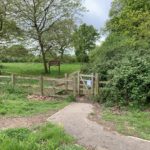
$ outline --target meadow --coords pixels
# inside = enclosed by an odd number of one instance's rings
[[[51,73],[45,74],[44,71],[43,64],[41,63],[2,63],[1,66],[2,64],[2,69],[0,70],[6,74],[12,74],[12,73],[21,75],[25,75],[40,76],[41,74],[46,76],[53,77],[64,77],[65,72],[66,73],[69,74],[80,70],[80,65],[79,63],[67,64],[61,64],[61,70],[59,75],[58,72],[58,67],[56,66],[52,66],[51,69]]]

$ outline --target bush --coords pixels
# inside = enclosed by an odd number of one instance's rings
[[[150,103],[150,68],[149,55],[142,55],[142,51],[133,54],[129,54],[121,61],[120,65],[115,67],[114,69],[109,71],[109,75],[112,76],[111,82],[106,86],[107,90],[105,89],[101,91],[102,102],[104,102],[111,101],[116,103],[123,104],[127,105],[131,103],[135,103],[139,105],[144,105],[148,103]]]
[[[132,102],[132,104],[141,106],[150,103],[149,98],[150,100],[150,61],[149,63],[150,57],[150,49],[140,48],[141,47],[128,46],[128,41],[126,42],[117,40],[121,43],[116,45],[115,46],[116,41],[118,38],[118,36],[116,40],[116,37],[112,39],[109,37],[100,48],[97,47],[93,53],[91,55],[91,63],[85,67],[83,69],[84,72],[90,72],[94,73],[95,72],[99,73],[100,79],[100,80],[105,81],[111,81],[109,84],[101,88],[100,93],[99,99],[97,101],[102,103],[106,103],[110,105],[115,105],[113,104],[122,105],[131,105]]]
[[[113,84],[116,88],[120,90],[121,97],[127,102],[132,101],[138,101],[139,103],[143,103],[143,104],[148,102],[150,98],[150,64],[148,56],[142,56],[135,54],[136,55],[132,55],[127,61],[123,61],[120,67],[115,68],[112,73],[113,77]]]
[[[77,61],[75,56],[68,55],[64,55],[62,61],[64,63],[73,63],[77,62]]]

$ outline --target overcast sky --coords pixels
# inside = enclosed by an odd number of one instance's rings
[[[88,24],[90,24],[94,26],[98,29],[99,29],[105,25],[106,21],[108,18],[109,12],[111,5],[112,0],[85,0],[84,5],[89,11],[84,15],[82,20],[84,20],[82,21]]]

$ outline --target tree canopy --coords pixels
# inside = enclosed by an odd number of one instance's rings
[[[95,48],[96,44],[96,40],[97,40],[99,35],[97,30],[91,25],[89,26],[85,24],[83,24],[74,32],[73,37],[73,45],[75,49],[75,51],[78,61],[83,62],[88,62],[89,58],[88,53],[89,55],[89,52]]]
[[[91,64],[88,70],[92,72],[99,72],[101,80],[105,80],[110,81],[102,91],[101,89],[101,96],[100,101],[115,104],[114,102],[121,104],[129,104],[133,103],[138,105],[139,103],[143,105],[149,102],[150,96],[150,90],[149,92],[150,84],[150,39],[149,41],[150,35],[150,1],[144,0],[114,0],[112,3],[112,7],[110,13],[110,19],[108,20],[104,29],[104,33],[108,35],[105,41],[91,53]]]
[[[38,44],[39,49],[42,56],[45,72],[46,73],[48,72],[46,58],[46,53],[51,50],[53,46],[53,42],[50,35],[52,33],[49,31],[53,30],[53,27],[61,21],[68,19],[72,19],[76,16],[82,11],[81,0],[31,0],[12,0],[13,7],[13,11],[14,10],[12,14],[16,19],[19,23],[20,27],[25,30],[28,36],[28,38],[34,39]]]
[[[2,44],[1,42],[3,41],[7,42],[5,41],[12,40],[14,37],[18,36],[21,32],[20,28],[18,27],[16,23],[10,16],[11,8],[11,4],[9,2],[11,1],[7,0],[1,0],[0,4],[0,43]]]

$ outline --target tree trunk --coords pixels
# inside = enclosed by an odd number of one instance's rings
[[[64,52],[64,50],[61,50],[61,60],[63,60]]]
[[[43,62],[45,73],[48,73],[47,62],[46,61],[44,49],[43,45],[40,34],[38,37],[39,39],[39,43],[41,50]]]
[[[42,52],[42,56],[43,62],[45,73],[48,73],[47,62],[45,58],[45,54],[46,53]]]

